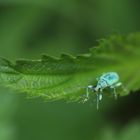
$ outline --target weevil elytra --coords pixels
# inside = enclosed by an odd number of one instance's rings
[[[84,100],[87,100],[89,97],[89,90],[93,91],[91,92],[96,92],[97,100],[97,109],[99,109],[99,101],[103,100],[102,99],[103,90],[106,88],[108,88],[113,89],[113,93],[116,100],[117,97],[116,88],[122,85],[121,81],[120,83],[119,80],[119,75],[115,72],[109,72],[102,74],[99,78],[95,78],[97,79],[97,83],[96,86],[91,85],[87,86],[87,90],[86,97],[88,97]]]

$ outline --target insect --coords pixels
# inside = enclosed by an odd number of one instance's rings
[[[89,90],[93,91],[91,92],[96,92],[97,100],[96,98],[97,104],[97,109],[99,109],[99,103],[102,99],[103,90],[106,88],[108,88],[113,89],[113,93],[116,100],[117,98],[116,88],[122,85],[121,81],[120,83],[119,80],[119,75],[115,72],[109,72],[102,74],[99,78],[95,78],[97,79],[97,83],[96,86],[91,85],[87,86],[86,98],[85,101],[89,98]]]

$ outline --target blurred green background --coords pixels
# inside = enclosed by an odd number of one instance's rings
[[[89,48],[98,44],[96,40],[103,38],[115,33],[124,34],[139,31],[140,29],[140,20],[139,16],[140,12],[140,0],[90,0],[69,0],[71,1],[60,0],[0,0],[0,56],[9,59],[14,62],[17,58],[39,59],[43,53],[55,56],[59,56],[63,52],[72,54],[87,53]],[[0,140],[98,140],[133,140],[131,139],[140,140],[140,109],[139,111],[140,103],[140,96],[139,92],[120,99],[116,101],[112,99],[104,98],[99,111],[96,110],[96,103],[91,101],[85,104],[71,103],[66,103],[62,101],[50,102],[46,102],[40,98],[30,98],[25,94],[18,94],[13,91],[0,87]]]

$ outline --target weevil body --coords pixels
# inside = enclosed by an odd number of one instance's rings
[[[115,72],[109,72],[107,73],[106,73],[100,76],[102,77],[98,78],[97,77],[97,82],[98,80],[97,84],[94,89],[96,91],[102,90],[107,87],[112,87],[116,85],[117,82],[118,84],[119,78],[119,77],[117,73]]]
[[[99,101],[103,100],[102,99],[103,90],[106,88],[108,88],[113,89],[113,93],[116,100],[117,96],[117,94],[115,89],[123,84],[120,82],[119,81],[119,75],[115,72],[110,72],[102,74],[98,79],[97,77],[97,82],[96,86],[90,85],[87,87],[87,99],[89,95],[89,89],[90,89],[94,92],[96,92],[97,98],[97,110],[99,107]]]

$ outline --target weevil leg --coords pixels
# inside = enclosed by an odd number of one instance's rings
[[[128,88],[127,90],[124,85],[121,85],[122,89],[125,93],[128,92]]]
[[[114,92],[114,97],[116,101],[118,98],[117,91],[116,93],[116,88],[113,88]]]
[[[122,83],[120,81],[119,83],[115,83],[117,84],[111,86],[110,88],[113,89],[113,94],[115,99],[119,98],[118,97],[116,90],[116,87],[118,87],[122,85]]]
[[[96,99],[97,97],[96,101],[97,107],[97,111],[99,108],[99,103],[102,99],[102,90],[98,93],[96,93]]]
[[[99,95],[100,94],[96,93],[96,103],[97,111],[99,108]]]
[[[122,86],[122,83],[120,82],[118,83],[117,83],[113,86],[117,87]]]
[[[87,85],[86,92],[86,97],[89,98],[89,90],[94,88],[92,87],[94,86],[90,85],[88,87]]]
[[[120,82],[116,84],[116,87],[122,86],[120,87],[122,88],[124,92],[128,92],[128,91],[125,87],[121,82]]]
[[[94,88],[92,87],[94,86],[90,85],[86,87],[86,94],[84,94],[84,98],[82,102],[85,103],[89,98],[89,90]]]
[[[113,89],[113,95],[116,101],[117,97],[118,98],[115,85],[113,86],[109,87],[112,89]]]
[[[102,93],[99,93],[99,101],[101,101],[103,96],[102,97]]]

